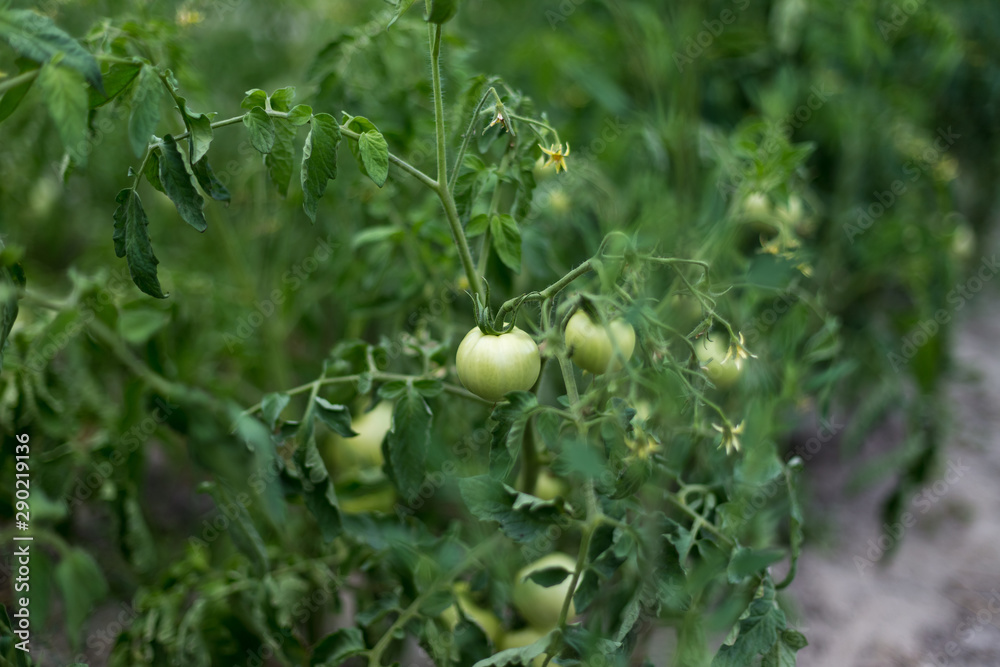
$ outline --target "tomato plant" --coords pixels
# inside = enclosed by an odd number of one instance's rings
[[[697,59],[685,54],[686,30],[712,14],[703,3],[583,3],[550,15],[533,2],[307,2],[301,7],[126,3],[97,18],[91,3],[44,3],[41,12],[0,5],[1,211],[12,211],[0,251],[0,421],[5,439],[0,473],[16,470],[7,442],[30,432],[33,447],[33,583],[31,623],[61,637],[42,640],[42,664],[370,664],[629,666],[645,660],[668,632],[675,638],[671,665],[791,665],[806,643],[782,591],[792,583],[806,534],[794,427],[861,402],[848,444],[894,405],[904,405],[913,427],[894,503],[931,469],[941,432],[932,407],[947,360],[945,334],[916,351],[903,375],[890,375],[882,344],[941,305],[941,292],[983,231],[942,211],[954,166],[946,154],[920,170],[924,179],[864,231],[849,229],[872,183],[906,166],[930,139],[938,101],[981,94],[948,78],[955,67],[977,83],[982,63],[957,64],[951,10],[931,8],[911,25],[931,55],[901,39],[907,66],[893,70],[871,8],[809,7],[818,20],[803,22],[794,2],[773,11],[753,6]],[[129,616],[105,639],[95,613],[121,607]],[[844,146],[876,147],[880,160],[841,160]],[[0,654],[15,665],[25,661],[7,641]],[[866,43],[843,48],[843,33]],[[986,128],[992,116],[967,115]]]

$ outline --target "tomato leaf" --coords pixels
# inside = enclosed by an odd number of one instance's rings
[[[265,423],[273,430],[281,413],[289,403],[291,399],[290,395],[286,393],[272,393],[265,395],[261,402],[261,413]]]
[[[485,214],[479,214],[470,220],[466,227],[466,235],[469,239],[483,234],[489,228],[490,222],[489,216]]]
[[[106,580],[100,568],[88,552],[80,548],[70,547],[65,551],[62,559],[55,568],[54,576],[63,598],[68,633],[75,648],[79,646],[80,637],[84,622],[90,617],[92,607],[107,595],[108,589]]]
[[[460,492],[470,512],[480,520],[497,522],[504,533],[513,540],[522,543],[529,543],[541,535],[561,518],[563,502],[559,500],[551,501],[544,501],[529,495],[520,493],[511,487],[487,475],[480,475],[459,480]]]
[[[505,214],[492,217],[490,224],[490,228],[492,235],[492,244],[502,262],[515,273],[521,273],[522,245],[521,235],[516,223],[510,215]]]
[[[291,109],[286,120],[294,126],[300,126],[305,124],[309,121],[313,114],[312,108],[308,105],[300,104]]]
[[[50,18],[34,11],[9,9],[0,5],[0,39],[7,42],[13,50],[25,57],[40,63],[46,63],[62,53],[62,64],[80,74],[95,90],[104,93],[100,67],[96,59],[76,40],[57,26]]]
[[[108,72],[103,74],[104,94],[91,87],[88,92],[90,109],[101,107],[114,99],[124,92],[136,79],[142,68],[141,63],[131,63],[125,64],[115,63],[110,68]]]
[[[369,177],[379,188],[383,187],[388,175],[388,146],[382,134],[377,131],[366,131],[359,136],[358,145],[362,161]]]
[[[265,155],[264,160],[268,173],[269,178],[283,197],[286,197],[293,169],[294,157],[294,140],[296,133],[295,126],[286,119],[277,118],[273,120],[274,138],[271,150]]]
[[[173,137],[167,134],[162,141],[162,153],[159,163],[159,176],[166,194],[175,205],[182,219],[198,231],[203,232],[208,228],[203,211],[204,201],[192,182],[192,176],[188,170],[185,156],[180,152]]]
[[[358,433],[352,430],[350,412],[346,406],[332,404],[318,395],[315,399],[316,413],[317,417],[333,431],[343,437],[350,437],[357,436]]]
[[[270,152],[275,142],[275,130],[274,125],[270,117],[264,109],[258,106],[250,110],[243,118],[243,123],[247,129],[251,143],[256,150],[262,154],[266,154]]]
[[[746,578],[757,574],[773,563],[783,559],[786,555],[783,550],[773,549],[759,550],[741,546],[734,549],[727,568],[728,582],[735,584],[741,582]]]
[[[116,201],[119,205],[114,214],[114,233],[115,251],[117,256],[126,258],[132,280],[141,291],[156,298],[166,298],[158,282],[156,266],[159,262],[152,250],[147,230],[148,222],[139,197],[133,189],[125,188],[116,197]]]
[[[309,663],[310,667],[337,667],[349,658],[362,654],[367,650],[362,631],[358,628],[343,628],[327,636],[317,644],[314,649]]]
[[[387,29],[393,25],[400,17],[404,13],[412,6],[415,0],[397,0],[393,14],[389,22],[386,27]]]
[[[269,97],[270,108],[276,111],[288,112],[291,107],[291,104],[295,97],[296,92],[294,86],[289,86],[275,90]]]
[[[76,163],[82,166],[86,164],[90,150],[87,144],[87,129],[88,101],[83,78],[78,72],[60,65],[54,61],[43,66],[38,77],[38,85],[50,114],[54,122],[64,148]]]
[[[395,483],[404,499],[414,498],[424,479],[433,413],[423,397],[415,390],[411,389],[397,399],[393,411],[392,426],[382,445],[386,472]]]
[[[555,640],[557,629],[551,631],[528,646],[503,650],[485,659],[476,662],[472,667],[505,667],[521,665],[531,665],[536,658],[544,654],[549,647]]]
[[[198,161],[190,166],[198,183],[204,191],[207,194],[214,200],[224,202],[228,204],[230,200],[230,194],[228,190],[215,175],[208,161],[207,155]]]
[[[241,103],[241,107],[245,109],[250,110],[256,107],[265,107],[267,103],[267,96],[266,92],[260,89],[253,89],[246,91],[244,100]]]
[[[154,67],[147,65],[143,65],[134,84],[131,100],[131,111],[129,119],[129,137],[133,152],[139,158],[144,156],[149,141],[159,123],[160,115],[160,102],[163,92],[162,84]]]
[[[150,151],[150,154],[143,171],[143,175],[152,187],[162,193],[166,194],[165,190],[159,176],[161,149],[158,146]]]
[[[533,571],[529,576],[531,580],[543,587],[549,587],[557,585],[566,579],[572,573],[561,567],[556,566]]]
[[[341,139],[340,127],[332,116],[322,113],[312,117],[310,131],[305,141],[301,169],[301,180],[303,191],[303,208],[311,220],[315,223],[318,202],[325,192],[328,181],[337,177],[337,153]]]
[[[17,108],[30,89],[37,79],[37,78],[31,78],[7,90],[0,99],[0,122],[9,117]],[[17,60],[20,67],[20,73],[30,71],[38,68],[38,65],[32,61],[23,58]],[[92,94],[96,94],[91,88]]]

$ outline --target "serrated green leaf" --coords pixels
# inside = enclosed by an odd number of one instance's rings
[[[301,169],[301,180],[303,191],[303,208],[311,220],[315,222],[319,199],[324,195],[328,181],[337,178],[337,153],[341,139],[341,130],[335,119],[328,114],[322,113],[312,117],[310,131],[305,141]]]
[[[74,647],[78,649],[84,622],[91,616],[91,609],[107,595],[108,589],[105,578],[100,568],[88,552],[72,546],[64,552],[63,557],[55,568],[54,576],[63,599],[68,634]]]
[[[27,80],[16,86],[7,90],[0,99],[0,122],[6,119],[16,110],[27,93],[34,84],[38,77],[34,77]],[[27,59],[19,59],[21,65],[20,74],[38,68],[37,64]]]
[[[555,566],[533,571],[529,576],[531,580],[543,587],[550,587],[561,583],[572,573],[567,570],[559,566]]]
[[[433,413],[423,397],[413,389],[398,398],[393,408],[392,426],[383,443],[387,471],[396,484],[403,499],[414,498],[426,475],[426,460],[430,442],[430,433]]]
[[[296,127],[286,119],[274,118],[273,122],[274,132],[274,141],[270,152],[266,154],[264,159],[269,178],[283,197],[286,197],[293,169],[294,159],[294,140],[296,133]]]
[[[531,542],[561,518],[560,502],[554,501],[544,501],[529,495],[521,493],[488,475],[480,475],[459,480],[460,491],[464,501],[470,512],[480,520],[497,522],[506,535],[517,542],[526,543]]]
[[[499,652],[485,659],[476,662],[472,667],[506,667],[520,665],[532,665],[534,660],[545,653],[554,640],[554,633],[559,630],[554,630],[525,647],[508,649]]]
[[[141,63],[132,63],[126,64],[114,63],[102,77],[105,90],[103,94],[92,88],[88,89],[88,102],[91,109],[101,107],[114,99],[127,90],[130,85],[135,81],[142,67]]]
[[[33,11],[9,9],[0,5],[0,38],[8,43],[12,49],[25,57],[40,63],[47,63],[58,54],[62,54],[62,64],[77,72],[97,91],[104,92],[99,63],[93,56],[73,38],[53,23],[51,19]]]
[[[148,65],[143,65],[136,79],[133,89],[131,101],[131,111],[129,119],[129,137],[131,146],[136,157],[143,157],[146,151],[147,146],[159,122],[160,116],[160,101],[163,94],[162,83],[155,69]]]
[[[369,177],[379,187],[383,186],[388,175],[388,146],[382,134],[376,131],[365,131],[359,138],[358,142],[361,158]]]
[[[38,77],[38,84],[47,108],[55,124],[62,143],[66,151],[76,163],[82,166],[86,164],[90,150],[86,140],[88,107],[87,93],[84,87],[84,79],[77,71],[61,66],[54,61],[43,66]]]
[[[427,22],[438,24],[442,24],[453,18],[457,11],[458,7],[458,0],[431,0],[429,10],[425,18]]]
[[[292,108],[288,113],[287,121],[295,126],[301,126],[309,122],[313,114],[311,106],[300,104]]]
[[[310,667],[338,667],[349,658],[364,653],[367,649],[362,631],[358,628],[343,628],[329,635],[319,642],[314,649],[309,663]]]
[[[768,566],[784,558],[786,552],[774,549],[760,550],[752,549],[745,547],[737,547],[733,552],[727,570],[729,583],[739,583],[747,577],[758,574]]]
[[[731,667],[750,665],[759,655],[768,653],[778,639],[778,634],[785,624],[784,614],[773,604],[773,599],[763,598],[755,598],[738,624],[738,635],[733,643],[722,645],[712,662],[712,667]]]
[[[203,211],[204,201],[192,182],[192,176],[188,170],[186,160],[179,150],[175,141],[172,136],[167,134],[162,141],[162,153],[159,164],[159,176],[165,192],[175,205],[182,219],[198,231],[203,232],[208,228]]]
[[[262,154],[266,154],[270,152],[275,142],[275,130],[274,125],[270,117],[262,107],[255,107],[243,117],[243,122],[248,131],[249,136],[251,143],[256,150]]]
[[[342,437],[352,437],[358,435],[351,427],[351,416],[348,408],[344,405],[335,405],[319,396],[315,397],[316,414],[329,428]]]
[[[270,570],[266,546],[246,507],[234,494],[223,488],[213,484],[209,489],[218,507],[223,510],[228,521],[229,534],[234,544],[250,561],[257,576],[262,576]]]
[[[303,491],[303,498],[308,509],[317,521],[320,528],[321,536],[325,543],[331,542],[339,536],[342,530],[341,516],[338,502],[332,481],[328,478],[317,484],[313,485],[311,489]]]
[[[200,161],[207,153],[213,139],[213,130],[211,126],[211,119],[209,115],[201,113],[191,113],[184,105],[181,109],[187,127],[190,133],[189,141],[190,157],[192,163]]]
[[[214,200],[224,202],[228,204],[230,200],[230,194],[228,190],[215,175],[208,161],[207,155],[197,162],[191,165],[196,179],[202,190]]]
[[[506,214],[492,217],[490,224],[493,246],[501,260],[506,266],[516,273],[520,273],[521,268],[522,248],[521,234],[515,221],[510,215]]]
[[[265,107],[267,103],[267,96],[266,92],[260,89],[253,89],[246,91],[244,100],[241,103],[241,107],[249,110],[255,107]]]
[[[427,379],[425,380],[417,380],[413,382],[413,388],[425,398],[433,398],[439,395],[443,392],[444,388],[442,381],[434,379]]]
[[[156,298],[165,298],[158,281],[156,266],[159,262],[152,250],[147,230],[148,222],[139,197],[135,191],[130,189],[123,189],[116,197],[118,207],[114,214],[114,232],[115,250],[117,257],[126,257],[132,280],[141,291]]]

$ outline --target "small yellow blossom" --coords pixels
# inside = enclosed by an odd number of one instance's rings
[[[727,352],[726,356],[721,363],[724,364],[731,358],[733,358],[735,367],[740,370],[745,359],[752,358],[757,358],[757,355],[751,353],[745,348],[743,334],[739,333],[738,338],[738,342],[732,342]]]
[[[202,22],[204,18],[200,11],[183,8],[177,12],[177,24],[183,26],[188,26],[197,24]]]
[[[498,103],[496,107],[495,115],[492,121],[483,131],[483,134],[491,128],[498,124],[500,124],[502,128],[512,135],[514,134],[508,124],[508,120],[505,114],[505,110],[503,105]]]
[[[565,158],[569,156],[570,152],[570,147],[567,142],[565,152],[563,152],[561,143],[555,143],[547,149],[539,144],[539,148],[549,157],[544,166],[555,165],[556,174],[561,170],[568,170]]]
[[[727,422],[725,426],[720,426],[713,423],[712,425],[714,429],[722,433],[722,439],[719,447],[724,447],[728,456],[734,451],[739,451],[741,449],[739,436],[743,433],[745,422],[741,422],[738,426],[733,427]]]

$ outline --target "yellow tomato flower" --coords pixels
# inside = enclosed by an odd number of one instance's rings
[[[561,170],[568,170],[565,158],[569,156],[570,152],[570,147],[567,142],[565,152],[563,152],[561,143],[556,143],[547,149],[539,144],[539,148],[549,157],[544,166],[555,165],[556,174]]]
[[[722,440],[720,444],[720,448],[724,446],[726,450],[726,454],[729,455],[734,451],[740,451],[740,441],[739,437],[743,432],[745,422],[741,422],[738,426],[733,427],[727,422],[724,427],[713,423],[712,425],[714,429],[722,433]]]

